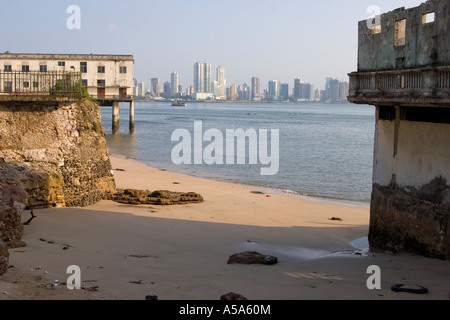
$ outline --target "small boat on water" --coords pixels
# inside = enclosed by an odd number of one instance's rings
[[[187,106],[186,102],[181,100],[176,100],[172,102],[172,106],[185,107]]]

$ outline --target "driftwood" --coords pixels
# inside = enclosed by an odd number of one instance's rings
[[[36,217],[33,212],[33,210],[31,210],[30,215],[31,213],[31,218],[27,220],[27,221],[22,224],[24,225],[29,225],[34,218]]]

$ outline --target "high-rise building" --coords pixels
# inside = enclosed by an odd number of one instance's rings
[[[251,99],[254,100],[259,100],[261,96],[260,87],[260,78],[256,77],[252,77],[251,86]]]
[[[194,92],[197,93],[201,93],[205,92],[204,77],[204,64],[200,62],[196,62],[194,65]]]
[[[170,98],[171,96],[171,86],[170,82],[166,81],[165,83],[164,81],[163,92],[163,96],[166,98]]]
[[[342,81],[340,82],[339,83],[339,100],[344,101],[342,102],[347,101],[347,97],[349,94],[349,83],[347,82]]]
[[[289,85],[285,83],[280,83],[280,87],[279,91],[280,99],[285,100],[287,100],[289,97]]]
[[[211,64],[205,63],[204,64],[204,92],[207,93],[212,93],[212,87],[211,89],[212,84],[211,73]]]
[[[154,97],[159,97],[160,95],[160,79],[158,78],[152,78],[151,81],[151,91]]]
[[[270,80],[268,83],[268,99],[271,100],[279,100],[280,94],[281,85],[280,81],[276,80]]]
[[[138,85],[137,94],[138,96],[143,97],[145,96],[145,84],[144,82],[140,82]]]
[[[227,91],[227,99],[231,101],[235,101],[237,97],[237,86],[234,84],[228,88]]]
[[[340,99],[339,94],[339,80],[335,79],[331,79],[329,82],[328,95],[328,99],[331,101],[337,101]]]
[[[218,95],[221,99],[225,99],[226,97],[226,84],[225,73],[225,69],[223,66],[219,66],[216,70],[216,79],[219,92],[219,95]]]
[[[172,97],[177,95],[178,91],[179,81],[177,71],[176,73],[175,71],[171,73],[171,77],[170,88],[171,95]]]

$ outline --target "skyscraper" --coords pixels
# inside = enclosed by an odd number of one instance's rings
[[[153,96],[158,97],[160,96],[160,79],[158,78],[152,78],[151,81],[151,91],[153,95]]]
[[[179,87],[178,80],[178,76],[177,72],[173,71],[175,72],[171,73],[171,78],[170,89],[171,95],[172,97],[177,95],[178,91],[178,85]]]
[[[201,93],[205,92],[204,77],[204,64],[200,62],[196,62],[194,65],[194,92],[197,93]]]
[[[205,63],[204,64],[204,92],[207,93],[212,93],[212,89],[211,87],[212,83],[211,74],[211,64]]]
[[[276,80],[270,80],[268,83],[268,95],[269,100],[278,100],[279,98],[280,93],[281,85],[280,81]]]
[[[260,99],[261,94],[260,91],[260,78],[256,77],[252,77],[251,84],[251,99],[254,100]]]
[[[171,87],[170,82],[166,81],[165,83],[164,81],[163,90],[163,94],[165,98],[170,98],[171,94]]]
[[[222,100],[222,98],[225,99],[226,97],[226,86],[225,73],[225,69],[223,66],[219,66],[216,70],[216,78],[217,84],[219,91],[219,95]]]

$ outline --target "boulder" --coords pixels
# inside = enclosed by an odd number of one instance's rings
[[[268,255],[266,255],[253,251],[249,251],[251,252],[245,252],[233,254],[233,255],[229,257],[227,264],[257,264],[272,265],[277,263],[278,261],[277,257]]]
[[[239,294],[232,292],[222,295],[220,300],[248,300],[247,298]]]
[[[165,205],[175,205],[193,203],[200,203],[204,201],[203,197],[197,193],[191,192],[177,192],[165,190],[157,190],[152,192],[148,190],[124,189],[126,190],[117,190],[118,192],[114,194],[113,201],[126,204],[142,204]]]

